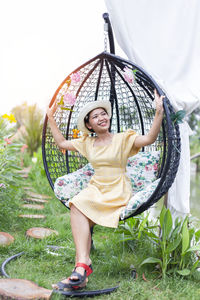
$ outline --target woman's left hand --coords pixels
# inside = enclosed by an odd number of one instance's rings
[[[160,114],[161,112],[162,114],[164,110],[163,107],[163,99],[166,97],[163,95],[159,96],[159,95],[156,89],[154,91],[154,97],[155,97],[154,99],[156,108],[156,112]]]

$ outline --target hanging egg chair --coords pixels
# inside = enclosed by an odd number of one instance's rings
[[[69,140],[80,136],[77,130],[77,119],[80,111],[86,103],[98,100],[110,100],[112,108],[111,129],[113,133],[121,132],[131,128],[141,135],[147,134],[152,124],[155,113],[155,109],[153,104],[154,96],[154,88],[161,95],[165,94],[150,75],[140,67],[130,61],[114,55],[114,43],[111,25],[107,14],[103,15],[107,27],[110,46],[110,52],[104,51],[79,67],[67,76],[60,85],[56,91],[50,103],[50,107],[56,100],[59,105],[54,116],[57,124],[63,135]],[[156,170],[156,178],[160,180],[146,200],[146,201],[130,214],[127,217],[131,217],[141,213],[146,210],[160,199],[164,195],[165,195],[175,179],[179,163],[180,155],[180,141],[179,128],[177,123],[173,121],[171,117],[174,112],[169,100],[166,96],[164,102],[164,116],[160,132],[154,144],[144,147],[141,152],[148,153],[155,151],[159,151],[159,159]],[[64,155],[57,146],[53,138],[46,115],[43,129],[42,146],[44,167],[51,187],[54,189],[54,184],[57,179],[68,173],[71,173],[83,168],[88,162],[80,153],[67,151]],[[72,105],[69,107],[65,107],[65,98]],[[123,219],[127,219],[126,215]]]

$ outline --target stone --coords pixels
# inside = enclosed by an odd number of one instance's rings
[[[43,215],[35,215],[23,214],[25,215],[21,214],[23,215],[19,215],[19,217],[24,218],[28,218],[39,219],[43,219],[47,217]]]
[[[0,246],[8,245],[14,242],[14,237],[9,234],[9,233],[4,232],[0,232]]]
[[[40,210],[44,209],[44,205],[34,204],[23,204],[22,207],[24,208],[33,209]]]
[[[29,186],[27,186],[23,188],[25,189],[23,190],[33,192],[32,188]]]
[[[26,231],[26,234],[27,236],[39,239],[42,239],[50,235],[54,234],[58,235],[58,232],[56,230],[48,229],[50,228],[37,227],[33,227],[35,228],[31,228]]]
[[[41,199],[35,198],[25,198],[22,200],[29,202],[45,203],[48,203],[48,200]]]
[[[0,299],[24,300],[31,299],[50,299],[53,290],[49,290],[45,288],[39,286],[35,283],[31,281],[23,279],[0,279]]]
[[[35,198],[44,199],[51,199],[51,197],[47,195],[38,194],[33,192],[28,192],[28,196]]]

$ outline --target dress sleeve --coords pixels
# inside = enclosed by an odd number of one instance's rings
[[[124,132],[124,137],[123,144],[124,154],[128,157],[130,157],[137,154],[139,152],[140,148],[135,147],[134,144],[135,139],[138,135],[134,130],[130,129],[128,129],[128,130]]]
[[[87,141],[89,138],[89,136],[85,134],[82,134],[84,135],[80,138],[71,140],[72,144],[76,149],[79,152],[85,157],[87,158]]]

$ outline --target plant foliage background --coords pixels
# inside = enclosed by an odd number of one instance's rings
[[[22,278],[31,280],[46,288],[51,289],[51,284],[69,275],[74,266],[74,259],[75,251],[71,233],[69,212],[55,197],[49,186],[42,163],[41,140],[41,131],[43,120],[42,112],[35,106],[30,107],[26,105],[13,109],[14,115],[0,116],[0,231],[9,233],[15,237],[14,243],[6,247],[0,246],[0,263],[14,254],[24,251],[22,256],[7,266],[7,272],[13,278]],[[170,211],[163,208],[158,218],[152,221],[147,213],[142,214],[121,223],[117,230],[95,226],[93,235],[94,245],[91,256],[93,263],[94,272],[88,284],[88,289],[99,289],[119,285],[118,289],[114,294],[97,297],[102,299],[199,299],[200,293],[199,283],[200,277],[199,267],[200,249],[199,243],[200,239],[199,221],[192,218],[186,218],[183,222],[177,221],[173,224]],[[45,220],[35,220],[19,218],[20,213],[30,213],[30,211],[24,211],[22,205],[27,197],[26,186],[38,193],[48,195],[52,198],[44,207]],[[47,227],[58,231],[59,235],[50,236],[43,240],[30,239],[26,238],[26,231],[32,227]],[[199,118],[194,115],[190,118],[191,125],[196,134],[191,139],[191,149],[192,153],[200,152],[200,147],[198,143],[199,133]],[[24,179],[21,172],[25,167],[30,169],[28,178]],[[55,250],[49,251],[49,245],[62,247]],[[53,295],[52,299],[60,299],[60,297]],[[39,213],[33,210],[31,213]]]

